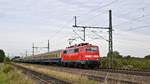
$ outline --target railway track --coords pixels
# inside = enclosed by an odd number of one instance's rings
[[[43,68],[43,67],[48,69],[60,71],[66,72],[74,74],[79,74],[83,76],[87,76],[90,79],[102,82],[106,82],[104,81],[106,80],[112,84],[114,84],[111,82],[115,82],[113,83],[116,84],[118,82],[122,84],[142,84],[140,83],[145,84],[149,84],[150,80],[150,72],[138,71],[125,70],[117,69],[93,69],[95,70],[91,69],[86,69],[74,68],[66,67],[54,66],[38,65],[39,67]]]
[[[36,81],[36,84],[71,84],[67,82],[62,80],[56,79],[57,78],[50,77],[47,75],[37,72],[30,70],[26,68],[22,67],[18,65],[12,64],[14,66],[18,69],[22,71],[22,73],[23,73],[27,75]]]
[[[52,70],[56,71],[65,72],[73,74],[80,74],[81,76],[85,76],[90,79],[93,80],[100,81],[98,82],[103,82],[107,81],[108,83],[108,84],[112,83],[110,84],[115,84],[119,82],[121,84],[149,84],[150,80],[150,72],[146,72],[142,71],[143,72],[138,71],[124,70],[118,69],[120,70],[116,69],[93,69],[95,70],[91,69],[85,69],[75,68],[65,67],[55,66],[39,65],[35,64],[34,65],[39,67],[37,68],[43,68]]]
[[[66,69],[75,69],[80,71],[83,70],[97,71],[109,72],[114,73],[126,74],[140,76],[148,76],[149,78],[150,74],[150,71],[136,70],[123,69],[119,69],[105,68],[92,69],[88,68],[89,69],[81,68],[76,68],[70,67],[56,66],[42,65],[42,66],[55,67],[61,68],[59,67]]]
[[[95,69],[96,71],[100,71],[109,72],[116,73],[127,74],[139,76],[150,76],[150,71],[144,71],[140,70],[142,71],[138,70],[134,70],[122,69],[115,69],[105,68],[101,68],[99,69]]]

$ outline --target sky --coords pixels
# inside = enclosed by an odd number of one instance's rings
[[[95,26],[104,27],[108,27],[109,21],[108,15],[110,8],[112,11],[113,33],[113,43],[114,51],[118,51],[125,56],[130,55],[136,57],[143,57],[150,54],[150,23],[150,1],[148,0],[0,0],[0,49],[3,49],[9,57],[20,56],[25,56],[25,52],[27,51],[29,56],[32,52],[32,46],[33,42],[37,47],[47,47],[47,40],[50,40],[50,51],[61,49],[65,49],[64,48],[70,45],[68,39],[73,38],[77,38],[71,44],[77,44],[83,42],[79,37],[83,37],[82,29],[78,28],[73,28],[72,25],[74,25],[74,16],[77,16],[77,25]],[[100,50],[101,56],[105,56],[108,52],[108,42],[106,41],[108,38],[108,30],[96,29],[86,29],[86,42],[99,46]],[[37,49],[35,53],[39,53],[46,52],[46,49]]]

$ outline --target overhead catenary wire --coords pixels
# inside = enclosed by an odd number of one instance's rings
[[[145,5],[142,7],[140,7],[134,10],[134,9],[131,11],[127,12],[121,15],[127,15],[132,12],[137,12],[142,9],[142,10],[148,7],[149,7],[150,4],[146,5],[145,7]]]
[[[117,2],[118,1],[120,0],[113,0],[112,2],[105,4],[99,7],[93,9],[85,13],[83,13],[83,15],[91,13],[91,12],[101,10],[101,9],[111,5]]]
[[[144,28],[149,27],[150,27],[150,25],[143,25],[145,26],[140,26],[128,29],[125,31],[131,31]]]
[[[102,39],[108,42],[109,40],[100,35],[93,31],[92,31],[94,34],[98,36]]]
[[[110,6],[110,5],[114,4],[120,0],[113,0],[113,1],[111,1],[110,3],[107,3],[99,7],[92,9],[87,12],[83,13],[80,16],[83,15],[83,18],[85,15],[88,15],[94,12],[99,12],[99,13],[97,13],[96,15],[94,15],[95,18],[97,16],[101,14],[107,14],[107,12],[108,10],[105,10],[104,12],[98,10],[101,10],[103,8],[107,7],[107,6]],[[93,19],[93,17],[92,18],[90,18],[90,21],[91,21],[91,19]],[[77,19],[79,16],[77,16]],[[86,19],[83,19],[86,20]],[[89,18],[88,19],[89,19]],[[81,21],[80,22],[81,22]]]
[[[115,27],[120,26],[125,24],[129,24],[137,22],[143,22],[139,20],[143,18],[145,18],[149,16],[150,16],[150,14],[145,14],[143,17],[143,15],[139,17],[132,19],[127,20],[129,21],[125,21],[121,23],[114,25],[112,26]],[[144,8],[148,6],[149,5],[145,5],[147,6],[141,7]],[[96,16],[100,15],[98,14],[94,15]],[[125,17],[118,17],[120,18],[124,18]],[[138,10],[142,8],[140,8],[136,9]],[[116,17],[117,17],[119,16],[113,15]],[[91,18],[90,21],[92,21]],[[92,11],[92,10],[91,9],[91,11]],[[125,14],[126,14],[126,13],[125,12]],[[94,17],[94,19],[95,19],[95,18]]]
[[[141,20],[139,19],[144,18],[150,16],[150,14],[146,14],[144,17],[142,16],[132,19],[132,21],[131,23],[131,19],[130,21],[126,21],[119,24],[113,25],[113,27],[119,26],[125,24],[129,24],[135,22],[138,22],[136,21],[140,22],[138,20]]]
[[[73,32],[82,40],[84,39],[73,29]]]
[[[149,16],[150,16],[150,13],[146,14],[145,14],[136,18],[130,19],[128,17],[128,21],[125,21],[121,23],[114,25],[113,24],[114,27],[119,26],[126,24],[130,24],[136,22],[143,22],[139,20],[143,18],[145,18]],[[145,8],[149,7],[150,4],[149,4],[143,7],[141,7],[131,12],[133,12],[134,12],[138,11],[142,9],[143,12],[145,11],[143,9],[147,9]],[[115,16],[119,18],[124,18],[126,17],[122,17],[114,15]],[[126,12],[128,13],[124,13],[123,15],[126,15],[130,13],[130,12]],[[131,23],[131,21],[132,21],[132,22]]]
[[[66,28],[65,26],[67,26],[65,25],[69,23],[74,20],[73,19],[72,17],[71,20],[70,18],[67,22],[66,20],[66,24],[62,24],[64,25],[62,26],[57,30],[59,31],[56,31],[53,35],[52,34],[50,39],[52,40],[52,39],[56,38],[55,35],[56,35],[62,31],[62,30]]]

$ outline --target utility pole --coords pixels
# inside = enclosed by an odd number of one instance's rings
[[[113,54],[112,56],[113,52],[113,43],[112,30],[112,14],[110,9],[109,11],[109,54],[107,55],[111,55],[109,57],[110,59],[109,68],[112,68],[113,60]]]
[[[50,47],[49,40],[48,41],[48,45],[47,49],[48,47],[48,53],[50,51]]]
[[[26,49],[26,58],[28,55],[28,53]]]
[[[83,41],[85,41],[86,37],[85,39],[85,31],[86,27],[83,27],[84,37]]]
[[[47,47],[35,47],[33,42],[32,47],[32,56],[34,56],[34,51],[35,53],[34,48],[38,49],[39,48],[46,48],[49,53],[50,49],[50,44],[48,39]]]
[[[75,25],[72,26],[74,27],[78,27],[83,28],[83,39],[81,40],[85,41],[85,29],[88,27],[82,26],[77,26],[77,19],[75,15]]]
[[[87,28],[90,29],[108,29],[109,33],[109,41],[108,39],[109,52],[107,53],[110,53],[110,58],[109,62],[110,60],[109,67],[110,69],[112,66],[112,55],[113,49],[113,45],[112,38],[113,40],[112,35],[112,17],[111,10],[109,10],[109,27],[98,27],[84,26],[78,26],[77,23],[77,19],[75,15],[75,25],[72,26],[78,28],[83,28],[83,35],[84,33],[83,38],[83,40],[84,42],[86,37],[84,36],[86,36],[85,33],[85,31]]]
[[[112,52],[113,50],[113,43],[112,39],[113,41],[112,34],[112,14],[110,9],[109,12],[109,46],[110,44],[109,48],[109,52]]]
[[[34,50],[35,46],[34,48],[34,42],[32,45],[32,56],[34,56]]]

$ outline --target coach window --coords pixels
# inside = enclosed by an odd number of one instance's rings
[[[74,52],[74,53],[78,53],[79,51],[79,49],[75,49]]]
[[[66,50],[62,53],[67,54],[67,51]]]
[[[74,50],[72,48],[70,51],[69,49],[69,54],[75,53],[74,52]]]

